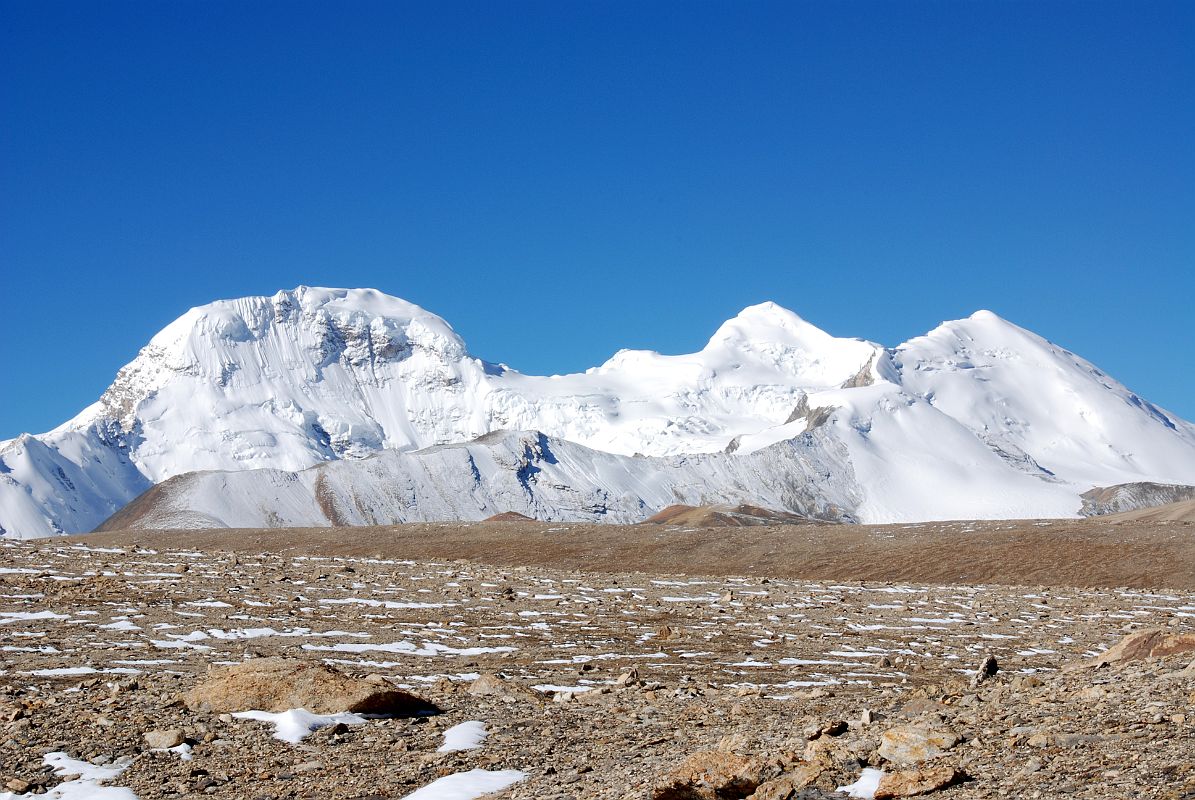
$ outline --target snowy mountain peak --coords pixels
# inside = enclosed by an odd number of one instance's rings
[[[192,308],[153,337],[95,404],[50,433],[0,443],[0,535],[32,536],[89,530],[148,486],[190,471],[270,469],[295,472],[329,462],[371,462],[378,453],[458,444],[498,430],[531,430],[626,460],[600,458],[576,469],[577,490],[596,509],[677,494],[668,470],[630,468],[637,454],[694,466],[714,488],[741,479],[737,459],[773,447],[797,454],[775,478],[783,508],[816,506],[833,485],[837,505],[852,497],[849,514],[870,521],[1037,514],[1053,516],[1077,513],[1080,493],[1096,486],[1143,481],[1195,484],[1195,427],[1148,403],[1077,356],[987,311],[945,324],[892,350],[860,339],[834,337],[773,302],[749,306],[721,325],[700,352],[678,355],[630,349],[583,373],[540,377],[495,367],[472,356],[448,322],[414,304],[371,289],[300,287],[275,294],[219,301]],[[494,469],[515,469],[517,490],[541,496],[533,471],[503,459]],[[574,489],[561,485],[553,504]],[[827,482],[815,491],[810,475]]]
[[[723,323],[712,336],[706,349],[722,346],[740,346],[762,342],[781,344],[808,348],[834,339],[830,335],[809,323],[793,312],[771,301],[745,307],[739,314]]]
[[[455,354],[464,352],[464,343],[444,320],[414,304],[371,289],[334,289],[300,286],[293,290],[281,291],[270,297],[256,296],[217,301],[190,309],[151,339],[150,345],[180,356],[223,345],[260,340],[279,327],[305,327],[323,338],[360,338],[366,333],[378,340],[405,338],[401,334],[409,329],[411,337],[427,345]]]

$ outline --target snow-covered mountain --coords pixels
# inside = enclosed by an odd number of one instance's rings
[[[744,456],[701,454],[653,457],[610,454],[536,432],[498,431],[466,443],[435,446],[417,451],[387,451],[368,459],[331,461],[299,472],[268,470],[190,472],[157,485],[105,524],[106,529],[313,527],[333,525],[372,525],[445,520],[478,520],[511,510],[536,519],[623,523],[639,522],[663,507],[677,503],[704,505],[728,499],[732,504],[753,501],[818,519],[851,521],[845,510],[859,503],[845,452],[815,433]]]
[[[435,506],[430,494],[462,490],[449,465],[483,461],[495,443],[465,444],[494,431],[542,431],[550,453],[571,455],[521,483],[533,498],[512,509],[562,519],[575,509],[549,486],[628,500],[606,503],[608,519],[643,518],[669,502],[767,502],[801,513],[832,506],[860,521],[1077,515],[1084,490],[1126,482],[1195,483],[1195,427],[1150,404],[1070,352],[987,312],[949,323],[891,350],[863,340],[834,338],[773,303],[752,306],[722,325],[699,353],[675,356],[625,350],[582,374],[534,377],[474,358],[447,322],[417,306],[375,291],[299,287],[276,295],[215,302],[189,311],[155,336],[96,403],[54,431],[0,443],[0,533],[23,537],[89,530],[152,485],[190,471],[274,470],[289,474],[334,461],[312,474],[328,476],[405,475],[422,510],[401,518],[472,517],[465,504]],[[770,490],[748,457],[786,442],[801,453],[803,468],[780,458],[773,467],[790,493]],[[511,500],[498,489],[487,509]]]

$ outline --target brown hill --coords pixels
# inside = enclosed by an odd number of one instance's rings
[[[644,524],[669,525],[693,527],[742,527],[787,524],[797,524],[813,522],[808,518],[797,514],[745,504],[734,506],[722,505],[694,506],[678,504],[666,508],[644,521]]]
[[[495,514],[482,521],[487,522],[532,522],[534,519],[520,513],[512,511],[507,511]]]
[[[1104,515],[1100,519],[1110,522],[1195,522],[1195,500],[1187,500],[1159,506],[1143,508],[1112,514]]]

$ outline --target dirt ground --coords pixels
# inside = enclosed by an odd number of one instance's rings
[[[1051,522],[706,529],[556,525],[529,522],[337,530],[136,532],[26,542],[0,541],[0,800],[36,795],[144,800],[179,798],[398,800],[456,776],[514,774],[519,780],[495,796],[511,800],[828,800],[866,769],[944,771],[957,778],[928,796],[945,800],[1077,798],[1195,799],[1195,670],[1190,652],[1098,668],[1092,663],[1127,634],[1148,629],[1195,637],[1194,528],[1181,523],[1146,526]],[[280,657],[329,666],[359,680],[405,688],[443,710],[433,717],[371,719],[320,728],[298,743],[278,740],[267,723],[189,708],[179,699],[215,667],[263,657]],[[676,773],[691,756],[703,763],[762,764],[780,775],[769,790],[695,794]],[[443,752],[447,732],[462,724],[481,725],[488,735],[477,749]],[[891,745],[929,736],[945,749],[906,765]],[[999,667],[979,685],[971,677],[990,655]],[[155,749],[154,736],[184,743],[174,750]],[[787,776],[809,781],[799,789],[775,788]],[[105,784],[72,776],[98,770]]]
[[[380,527],[252,530],[144,531],[91,534],[79,540],[98,545],[157,546],[167,543],[217,552],[271,553],[439,560],[463,559],[494,565],[693,575],[761,575],[798,579],[984,584],[1195,589],[1195,521],[1109,523],[1100,520],[959,522],[888,525],[799,525],[741,528],[691,528],[653,525],[611,526],[534,522],[440,523]]]

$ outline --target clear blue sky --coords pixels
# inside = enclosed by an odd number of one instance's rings
[[[1089,357],[1149,399],[1195,418],[1195,276],[1195,3],[995,2],[475,2],[56,2],[0,0],[0,364],[0,437],[51,428],[93,401],[152,334],[193,304],[300,285],[373,286],[446,316],[478,355],[534,373],[572,371],[599,363],[622,346],[683,353],[700,347],[720,322],[748,304],[772,298],[836,335],[861,336],[891,345],[984,307]]]

